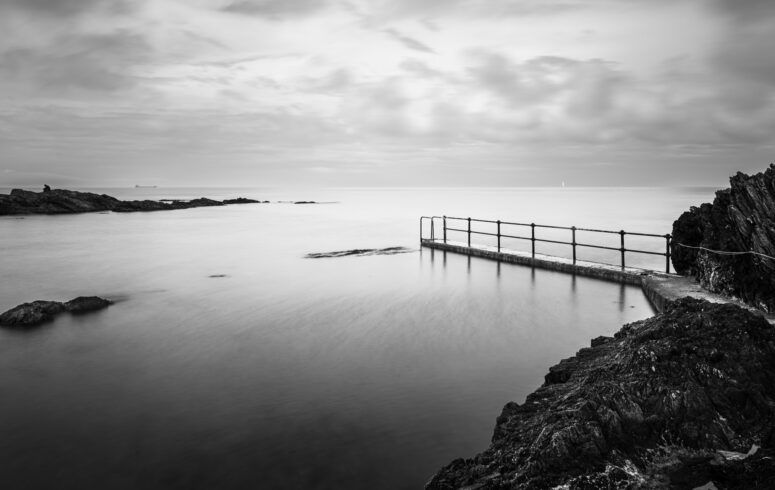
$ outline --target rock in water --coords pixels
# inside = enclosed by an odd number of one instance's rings
[[[15,328],[23,328],[35,326],[53,319],[59,313],[65,310],[65,306],[62,302],[37,300],[32,302],[19,305],[3,313],[0,317],[0,326]]]
[[[199,207],[220,206],[227,204],[241,204],[258,202],[244,198],[234,199],[221,202],[206,198],[199,198],[188,201],[172,200],[168,202],[148,200],[138,201],[122,201],[110,196],[91,193],[49,188],[40,193],[18,189],[13,189],[9,195],[0,194],[0,215],[41,214],[59,214],[97,212],[105,211],[126,212],[154,211],[184,209]]]
[[[113,303],[109,300],[95,296],[85,297],[81,296],[74,299],[65,303],[64,302],[65,309],[71,313],[78,314],[94,311],[105,308]]]
[[[103,298],[93,296],[91,297],[79,297],[65,303],[54,301],[49,301],[39,300],[17,306],[0,315],[0,326],[12,328],[26,328],[33,327],[52,320],[60,313],[67,311],[73,314],[80,314],[98,310],[109,306],[113,302]]]
[[[764,172],[751,176],[739,173],[730,179],[731,187],[717,192],[712,204],[705,203],[682,214],[673,224],[673,263],[678,273],[695,277],[702,286],[714,292],[739,298],[747,303],[770,313],[775,312],[775,259],[769,257],[775,257],[775,163]]]
[[[551,368],[544,385],[526,398],[525,404],[508,403],[497,420],[490,448],[471,459],[457,459],[435,474],[426,489],[567,489],[694,488],[713,482],[719,489],[775,488],[775,329],[762,317],[737,306],[684,298],[670,305],[664,314],[625,326],[612,339],[596,338],[593,346]]]

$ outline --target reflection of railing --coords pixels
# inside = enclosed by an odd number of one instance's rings
[[[665,257],[665,272],[670,273],[671,245],[671,234],[663,235],[633,232],[591,229],[584,228],[543,225],[532,223],[519,223],[496,220],[489,220],[443,216],[421,216],[420,221],[420,234],[421,242],[428,241],[437,242],[435,231],[437,220],[441,220],[443,233],[441,241],[446,244],[448,231],[465,233],[467,237],[467,245],[470,249],[472,235],[483,235],[497,237],[497,251],[501,253],[501,239],[505,238],[531,241],[531,255],[535,259],[536,249],[536,242],[568,245],[572,246],[572,260],[576,265],[577,257],[577,247],[584,247],[616,251],[620,252],[621,260],[621,269],[625,268],[625,256],[627,252],[663,256]],[[660,252],[625,248],[625,235],[665,239],[665,252]],[[576,231],[619,235],[619,247],[576,242]],[[571,232],[571,242],[536,237],[536,229],[567,230]],[[495,233],[476,230],[472,230],[472,223],[485,223],[497,225]],[[508,231],[516,227],[525,227],[530,228],[530,236],[517,235],[516,232],[502,233],[503,226]],[[466,222],[466,228],[458,228],[447,225],[448,220],[455,222]],[[429,238],[425,238],[423,225],[426,220],[430,222],[430,233]]]

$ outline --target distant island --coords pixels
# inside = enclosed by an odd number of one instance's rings
[[[157,186],[155,185],[135,185],[135,188],[157,188]]]
[[[109,195],[75,191],[63,189],[51,189],[45,185],[43,192],[37,192],[20,189],[14,189],[8,194],[0,194],[0,215],[21,215],[44,214],[49,215],[83,213],[107,211],[120,212],[143,212],[184,209],[200,207],[222,206],[232,204],[249,204],[266,202],[241,197],[219,201],[206,198],[200,198],[188,200],[165,200],[161,201],[147,200],[139,200],[123,201]]]

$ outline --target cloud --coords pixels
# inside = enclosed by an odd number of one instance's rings
[[[407,36],[396,30],[391,28],[383,29],[383,32],[393,39],[399,42],[408,48],[414,50],[429,53],[436,53],[433,49],[426,45],[412,38]]]
[[[40,15],[52,17],[64,17],[75,16],[89,12],[96,12],[110,14],[128,13],[136,9],[141,0],[136,1],[128,0],[4,0],[0,5],[0,11],[5,10],[11,10],[36,15]]]
[[[771,19],[775,13],[775,4],[770,0],[714,0],[714,4],[723,14],[727,15],[736,20],[747,22],[756,21],[764,19]]]
[[[62,94],[73,91],[111,92],[134,85],[137,81],[132,72],[133,66],[150,60],[152,50],[145,38],[138,34],[127,31],[118,31],[108,34],[73,34],[55,39],[52,43],[43,47],[22,47],[12,48],[0,54],[0,86],[12,85],[18,91],[35,93]]]
[[[220,9],[225,12],[255,16],[264,17],[275,20],[308,15],[323,9],[329,5],[329,2],[322,0],[234,0],[224,7]]]
[[[301,80],[300,84],[302,89],[310,92],[314,92],[332,94],[340,94],[353,84],[353,76],[350,70],[345,68],[339,68],[332,71],[326,75],[321,77],[307,77]]]

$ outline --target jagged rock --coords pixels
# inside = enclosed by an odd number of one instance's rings
[[[105,308],[113,303],[111,301],[100,297],[94,296],[87,297],[81,296],[65,303],[64,304],[65,309],[71,313],[75,314],[79,314],[94,311]]]
[[[705,203],[682,214],[673,224],[673,263],[678,273],[695,277],[703,287],[713,292],[739,298],[749,304],[768,312],[775,312],[775,259],[766,257],[775,257],[775,163],[764,172],[751,176],[739,172],[730,179],[731,187],[717,192],[712,204]],[[723,255],[708,250],[727,252],[756,252],[756,254]]]
[[[60,189],[48,190],[39,193],[20,189],[13,189],[9,195],[0,194],[0,215],[43,214],[62,214],[109,211],[120,212],[129,212],[170,210],[212,206],[222,206],[226,204],[242,204],[255,201],[244,198],[228,200],[222,202],[206,198],[199,198],[188,201],[176,200],[166,200],[162,201],[144,200],[121,201],[111,196]]]
[[[33,327],[52,320],[60,313],[67,311],[73,314],[80,314],[102,309],[113,303],[111,301],[103,298],[93,296],[91,297],[79,297],[65,303],[54,301],[49,301],[39,300],[19,305],[3,313],[0,317],[0,326],[11,328],[26,328]]]
[[[713,482],[720,488],[775,488],[775,330],[763,317],[731,304],[715,304],[686,297],[671,304],[664,314],[625,326],[612,338],[596,339],[593,346],[551,368],[544,385],[527,397],[525,404],[508,403],[497,420],[490,448],[473,458],[454,460],[431,479],[426,489],[558,489],[693,488]],[[725,450],[741,454],[744,458],[726,458]]]

